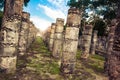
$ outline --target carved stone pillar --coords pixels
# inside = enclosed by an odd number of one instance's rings
[[[89,57],[90,50],[91,40],[93,27],[92,25],[86,25],[85,28],[83,35],[83,52],[81,56],[81,58],[85,59]]]
[[[18,46],[19,32],[21,24],[22,8],[23,4],[23,0],[5,0],[4,13],[1,32],[0,51],[0,67],[1,69],[5,69],[7,73],[11,73],[15,71],[16,69],[16,62],[17,56],[18,50],[17,52]]]
[[[51,28],[50,26],[47,30],[46,37],[46,46],[49,47],[50,35]]]
[[[49,50],[52,51],[53,49],[54,36],[55,32],[55,28],[56,24],[54,23],[52,23],[51,28],[50,38],[49,43]]]
[[[110,30],[109,37],[109,41],[107,51],[107,53],[105,65],[105,70],[108,74],[109,78],[109,80],[120,80],[120,21],[117,25],[117,22],[115,18],[113,21],[112,19],[112,26]]]
[[[97,35],[98,31],[94,30],[93,32],[91,44],[91,49],[90,53],[93,54],[95,54],[96,47],[97,39]]]
[[[33,32],[32,33],[33,27],[33,23],[31,22],[29,22],[29,26],[28,35],[27,44],[27,48],[29,48],[29,47],[32,42]]]
[[[29,24],[30,14],[26,12],[23,12],[22,15],[22,25],[20,31],[19,44],[18,51],[19,49],[19,55],[24,55],[26,53],[27,43],[27,38],[28,34]]]
[[[63,36],[63,30],[64,26],[63,28],[64,24],[64,20],[60,18],[57,18],[56,20],[56,24],[54,37],[53,50],[53,57],[60,59],[61,55],[62,48]]]
[[[70,8],[68,11],[67,21],[67,25],[65,33],[65,37],[63,38],[65,38],[63,44],[62,58],[61,61],[61,69],[62,73],[67,74],[72,74],[74,71],[76,60],[76,55],[78,43],[78,39],[79,29],[81,19],[80,14],[80,13],[79,9],[75,8]]]

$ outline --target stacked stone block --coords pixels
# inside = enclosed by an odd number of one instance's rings
[[[64,20],[61,18],[57,18],[56,20],[56,24],[54,37],[53,50],[53,57],[57,58],[58,59],[62,58],[61,57],[62,46],[63,38],[63,30],[64,26],[63,28],[64,24]]]
[[[0,68],[5,69],[7,73],[11,73],[15,71],[16,69],[16,62],[18,50],[18,45],[19,33],[21,24],[22,8],[23,4],[23,0],[5,0],[4,11],[2,26],[1,33],[0,49]]]
[[[70,8],[68,11],[67,21],[67,25],[66,29],[65,34],[63,45],[62,57],[61,62],[61,70],[63,74],[72,74],[74,71],[76,60],[76,55],[78,43],[78,37],[80,22],[81,18],[80,17],[80,13],[79,9],[75,8]]]
[[[37,28],[35,28],[35,25],[31,22],[29,22],[29,28],[28,33],[27,44],[27,48],[29,48],[30,44],[32,44],[35,40],[37,33]]]
[[[54,23],[52,23],[51,28],[50,38],[49,43],[49,50],[52,51],[53,49],[54,36],[55,32],[55,28],[56,24]]]
[[[119,80],[120,78],[120,21],[117,25],[117,20],[115,19],[113,20],[112,20],[111,24],[112,22],[111,27],[109,35],[109,40],[108,44],[107,53],[105,65],[105,70],[107,74],[108,72],[109,80]]]
[[[85,29],[83,33],[83,51],[81,57],[81,58],[85,59],[89,57],[90,51],[91,40],[93,27],[92,25],[87,25],[86,24]]]
[[[96,47],[97,39],[97,35],[98,31],[94,30],[93,32],[91,44],[91,46],[90,50],[91,48],[90,52],[91,54],[95,54]]]
[[[20,31],[19,40],[19,45],[18,49],[19,51],[19,55],[24,55],[26,52],[27,44],[27,40],[29,27],[29,22],[30,14],[26,12],[23,12],[22,15],[22,23]]]

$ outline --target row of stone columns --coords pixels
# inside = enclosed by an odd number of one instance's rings
[[[7,73],[11,73],[15,72],[16,68],[17,59],[17,55],[21,55],[25,54],[26,50],[26,48],[28,48],[30,43],[32,42],[33,38],[35,38],[36,32],[37,32],[35,27],[32,22],[30,27],[30,19],[29,21],[30,14],[25,12],[22,12],[23,0],[5,0],[4,9],[4,13],[2,23],[2,25],[0,39],[0,68],[5,70]]]
[[[65,74],[72,74],[74,71],[76,59],[76,54],[78,42],[78,37],[80,21],[80,13],[78,9],[74,8],[70,8],[68,12],[67,22],[66,24],[67,26],[65,32],[63,29],[63,20],[58,18],[56,21],[56,23],[54,25],[55,28],[51,28],[51,33],[52,37],[50,36],[49,38],[50,42],[49,47],[50,51],[54,52],[52,53],[53,57],[58,58],[60,61],[60,67],[61,71]],[[107,54],[106,58],[105,69],[108,74],[109,74],[110,78],[109,80],[119,80],[120,78],[120,64],[119,66],[120,60],[120,55],[119,57],[120,50],[120,46],[119,48],[120,42],[120,38],[119,40],[120,34],[120,28],[119,26],[120,24],[116,24],[116,21],[113,21],[114,23],[111,28],[110,30],[108,46],[107,51],[108,56]],[[98,40],[97,39],[97,31],[93,31],[93,26],[91,25],[86,25],[84,28],[84,30],[81,41],[83,45],[82,48],[83,49],[82,58],[87,58],[89,55],[89,53],[94,54],[95,54],[96,45]],[[52,25],[53,27],[53,24]]]
[[[49,50],[52,51],[52,56],[57,59],[58,59],[58,60],[60,67],[61,71],[66,74],[73,73],[75,66],[76,59],[76,55],[78,43],[78,37],[80,22],[80,11],[78,9],[74,8],[70,8],[68,12],[67,23],[66,22],[67,26],[65,31],[64,28],[64,19],[60,18],[58,18],[56,19],[56,23],[52,23],[51,25],[51,29],[48,29],[45,34],[46,37],[45,40],[46,43],[50,45],[47,46],[49,46]],[[49,37],[49,41],[48,39]]]
[[[49,50],[52,51],[52,55],[53,57],[58,59],[60,67],[62,72],[66,74],[73,73],[75,66],[76,59],[76,55],[78,44],[78,40],[80,24],[81,19],[80,14],[81,14],[79,10],[75,8],[70,8],[68,11],[67,21],[66,25],[67,25],[66,29],[64,31],[64,20],[60,18],[58,18],[56,19],[56,23],[52,23],[51,26],[52,27],[49,27],[45,34],[46,38],[45,37],[45,41],[48,45],[46,46],[49,46]],[[82,41],[83,43],[83,52],[82,56],[83,58],[87,58],[90,52],[91,42],[91,40],[92,40],[92,46],[91,53],[95,54],[95,48],[97,36],[97,31],[94,32],[93,39],[90,38],[92,38],[92,36],[93,26],[91,25],[86,25],[84,29],[85,29],[84,32]]]

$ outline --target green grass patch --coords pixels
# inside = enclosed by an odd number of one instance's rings
[[[50,69],[50,73],[53,74],[59,74],[60,72],[59,65],[56,63],[51,63],[50,65],[49,63]]]
[[[80,58],[82,51],[81,50],[77,50],[76,57],[77,59],[81,59]]]
[[[103,61],[105,61],[105,58],[99,55],[95,54],[96,55],[91,55],[91,58],[96,59]]]

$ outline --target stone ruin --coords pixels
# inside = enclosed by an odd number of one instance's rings
[[[18,50],[20,55],[24,55],[26,52],[27,45],[28,41],[27,43],[28,40],[28,37],[27,37],[29,33],[29,24],[30,14],[25,12],[23,12],[22,15],[22,25],[20,29],[19,40],[19,45]]]
[[[63,32],[64,26],[63,28],[64,24],[64,20],[60,18],[57,18],[56,20],[56,24],[54,36],[53,48],[53,52],[52,53],[53,57],[58,58],[56,59],[61,59],[62,48],[63,40]]]
[[[11,72],[16,70],[16,62],[18,50],[17,52],[18,45],[19,33],[19,32],[21,24],[22,9],[23,1],[24,0],[5,0],[5,3],[4,12],[2,26],[1,30],[1,34],[0,49],[0,67],[5,68],[7,72]]]
[[[49,50],[52,51],[53,49],[53,45],[55,38],[54,37],[55,33],[55,29],[56,25],[55,23],[52,23],[51,26],[50,38],[49,43]]]
[[[118,21],[115,19],[113,19],[111,23],[112,23],[111,26],[109,36],[109,40],[108,44],[107,53],[105,65],[105,71],[108,75],[109,76],[109,80],[120,80],[120,22],[116,22]]]
[[[23,12],[22,9],[23,4],[23,0],[5,0],[4,10],[4,14],[3,16],[1,32],[0,41],[0,69],[6,70],[4,71],[7,73],[14,73],[16,69],[17,59],[17,55],[23,53],[21,54],[25,54],[26,49],[26,45],[29,45],[35,38],[37,31],[37,30],[34,25],[31,26],[32,29],[30,31],[29,18],[29,13]],[[28,41],[31,40],[30,42],[25,42]],[[34,23],[30,23],[32,24]],[[32,34],[33,33],[35,34]]]
[[[89,57],[91,44],[91,40],[92,36],[93,26],[91,25],[87,25],[86,24],[85,29],[83,33],[83,47],[82,45],[83,51],[81,57],[82,58],[86,59],[87,58]]]
[[[65,32],[63,46],[62,54],[61,65],[61,71],[65,74],[72,74],[74,71],[76,60],[76,55],[78,43],[78,36],[80,24],[80,11],[78,9],[74,8],[70,8],[68,11],[67,24],[66,22],[67,26]]]

